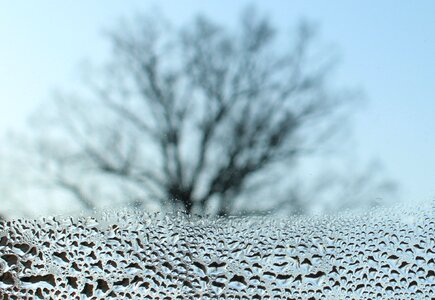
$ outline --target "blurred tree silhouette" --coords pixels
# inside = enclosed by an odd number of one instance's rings
[[[223,215],[235,212],[237,202],[252,188],[270,190],[276,188],[273,183],[258,180],[261,176],[279,169],[291,174],[293,164],[301,158],[319,151],[340,129],[342,118],[356,98],[352,91],[334,88],[329,78],[335,64],[334,56],[325,49],[316,49],[314,30],[310,24],[302,22],[289,40],[280,39],[268,18],[260,16],[254,8],[247,8],[243,13],[237,30],[230,30],[203,17],[199,17],[180,30],[174,30],[159,18],[141,17],[132,27],[127,24],[108,34],[114,50],[110,63],[96,76],[90,76],[84,83],[84,89],[76,93],[58,93],[55,97],[55,113],[45,129],[38,141],[38,152],[42,157],[41,165],[56,187],[69,191],[85,208],[93,208],[101,197],[109,200],[117,193],[130,204],[139,206],[151,202],[166,208],[183,210],[189,213],[212,213]],[[267,208],[284,204],[278,200]]]

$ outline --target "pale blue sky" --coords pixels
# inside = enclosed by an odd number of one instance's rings
[[[394,1],[239,1],[191,1],[160,1],[158,6],[167,18],[177,24],[187,20],[195,13],[202,12],[219,21],[234,22],[241,8],[246,3],[254,3],[269,14],[280,28],[286,30],[302,17],[315,21],[321,26],[321,35],[324,41],[334,43],[338,48],[342,58],[337,77],[341,83],[360,86],[366,91],[368,103],[354,121],[354,144],[361,159],[380,158],[390,175],[401,183],[404,198],[414,201],[435,199],[435,5],[433,1],[404,2]],[[103,30],[111,28],[122,16],[129,17],[140,11],[150,11],[158,2],[148,1],[0,1],[0,133],[20,126],[39,103],[47,99],[54,88],[67,85],[78,79],[78,64],[85,59],[94,62],[102,61],[108,50],[108,44],[102,35]]]

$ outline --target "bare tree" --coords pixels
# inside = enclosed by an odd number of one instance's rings
[[[109,34],[113,47],[113,58],[98,76],[88,78],[82,91],[75,94],[59,94],[55,96],[55,118],[39,140],[38,151],[43,159],[42,167],[52,176],[52,183],[69,192],[88,209],[96,205],[97,192],[105,190],[108,198],[116,189],[129,203],[142,204],[145,200],[191,213],[215,212],[218,216],[234,212],[236,201],[244,195],[255,178],[279,168],[292,172],[292,164],[302,157],[318,151],[340,128],[338,121],[345,113],[345,109],[356,97],[344,89],[337,90],[329,83],[334,64],[334,56],[325,49],[317,49],[313,27],[303,21],[289,39],[281,39],[269,19],[258,15],[254,9],[246,9],[242,15],[240,25],[236,30],[230,30],[201,16],[178,31],[156,18],[142,17],[134,26],[124,25]],[[255,188],[273,189],[273,183],[263,184]]]

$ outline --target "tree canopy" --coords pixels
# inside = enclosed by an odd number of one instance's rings
[[[306,22],[301,22],[290,36],[280,36],[269,18],[261,15],[252,7],[242,13],[238,26],[234,29],[201,16],[181,28],[173,28],[159,17],[143,16],[134,22],[126,23],[108,34],[113,50],[107,65],[94,76],[89,76],[81,89],[74,93],[58,93],[54,98],[54,116],[38,142],[38,151],[44,159],[44,167],[55,186],[68,192],[86,208],[93,208],[101,198],[109,199],[118,193],[125,202],[134,205],[149,203],[171,209],[181,209],[188,213],[211,213],[223,215],[235,212],[238,199],[244,197],[251,188],[271,190],[276,182],[263,181],[275,170],[284,169],[287,174],[293,172],[292,165],[301,158],[316,152],[340,129],[340,118],[346,114],[345,108],[355,100],[354,94],[345,89],[338,89],[331,80],[335,62],[333,53],[317,45],[314,27]]]

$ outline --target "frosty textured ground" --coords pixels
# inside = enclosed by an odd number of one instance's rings
[[[369,213],[313,218],[275,219],[266,217],[221,219],[187,218],[181,215],[149,215],[136,212],[125,212],[100,213],[90,217],[66,218],[48,218],[37,220],[22,219],[0,223],[0,299],[430,299],[435,293],[435,210],[433,206],[410,211],[405,209],[373,211]]]

